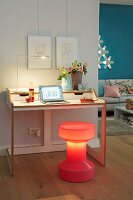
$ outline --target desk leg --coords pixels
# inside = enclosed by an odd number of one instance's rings
[[[52,124],[51,119],[51,110],[45,110],[44,113],[44,146],[47,150],[49,153],[49,150],[51,142],[51,122]]]
[[[13,176],[14,162],[14,117],[13,104],[11,104],[11,150],[9,149],[7,149],[7,157],[10,171],[11,175],[12,176]]]
[[[106,106],[102,107],[102,112],[101,115],[102,113],[101,120],[101,164],[105,166],[106,151]]]
[[[13,106],[12,104],[11,115],[11,176],[13,176],[14,164],[14,115]]]
[[[87,149],[88,153],[102,165],[105,166],[106,149],[106,105],[104,105],[101,110],[101,116],[102,114],[101,119],[101,148],[99,154],[98,151],[97,153],[95,149],[90,147],[91,146],[87,146]]]

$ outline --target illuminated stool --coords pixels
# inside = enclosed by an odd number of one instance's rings
[[[83,182],[91,180],[94,176],[94,165],[91,161],[87,160],[86,159],[86,142],[90,139],[94,138],[95,132],[95,128],[94,124],[89,123],[85,122],[63,122],[59,127],[59,136],[63,139],[67,141],[67,150],[66,160],[62,161],[59,165],[59,177],[63,179],[64,180],[71,182]]]

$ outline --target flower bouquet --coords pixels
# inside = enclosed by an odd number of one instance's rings
[[[82,63],[77,61],[76,59],[71,65],[69,68],[65,68],[65,67],[60,68],[60,73],[57,79],[58,80],[67,79],[68,76],[69,78],[71,73],[72,86],[73,90],[78,90],[78,84],[81,84],[82,80],[82,74],[86,75],[87,73],[87,68],[88,64],[86,63],[82,64]]]

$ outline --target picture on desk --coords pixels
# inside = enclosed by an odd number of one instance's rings
[[[47,86],[39,86],[40,101],[43,102],[53,102],[64,101],[63,92],[63,91],[61,86],[54,85],[51,85]]]

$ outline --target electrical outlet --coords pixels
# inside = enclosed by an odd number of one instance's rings
[[[36,128],[36,136],[39,137],[40,137],[40,128]]]
[[[35,129],[34,128],[30,128],[29,127],[28,132],[30,135],[34,135],[35,131]]]
[[[36,137],[40,137],[40,128],[29,128],[28,132],[31,136],[32,135]]]

